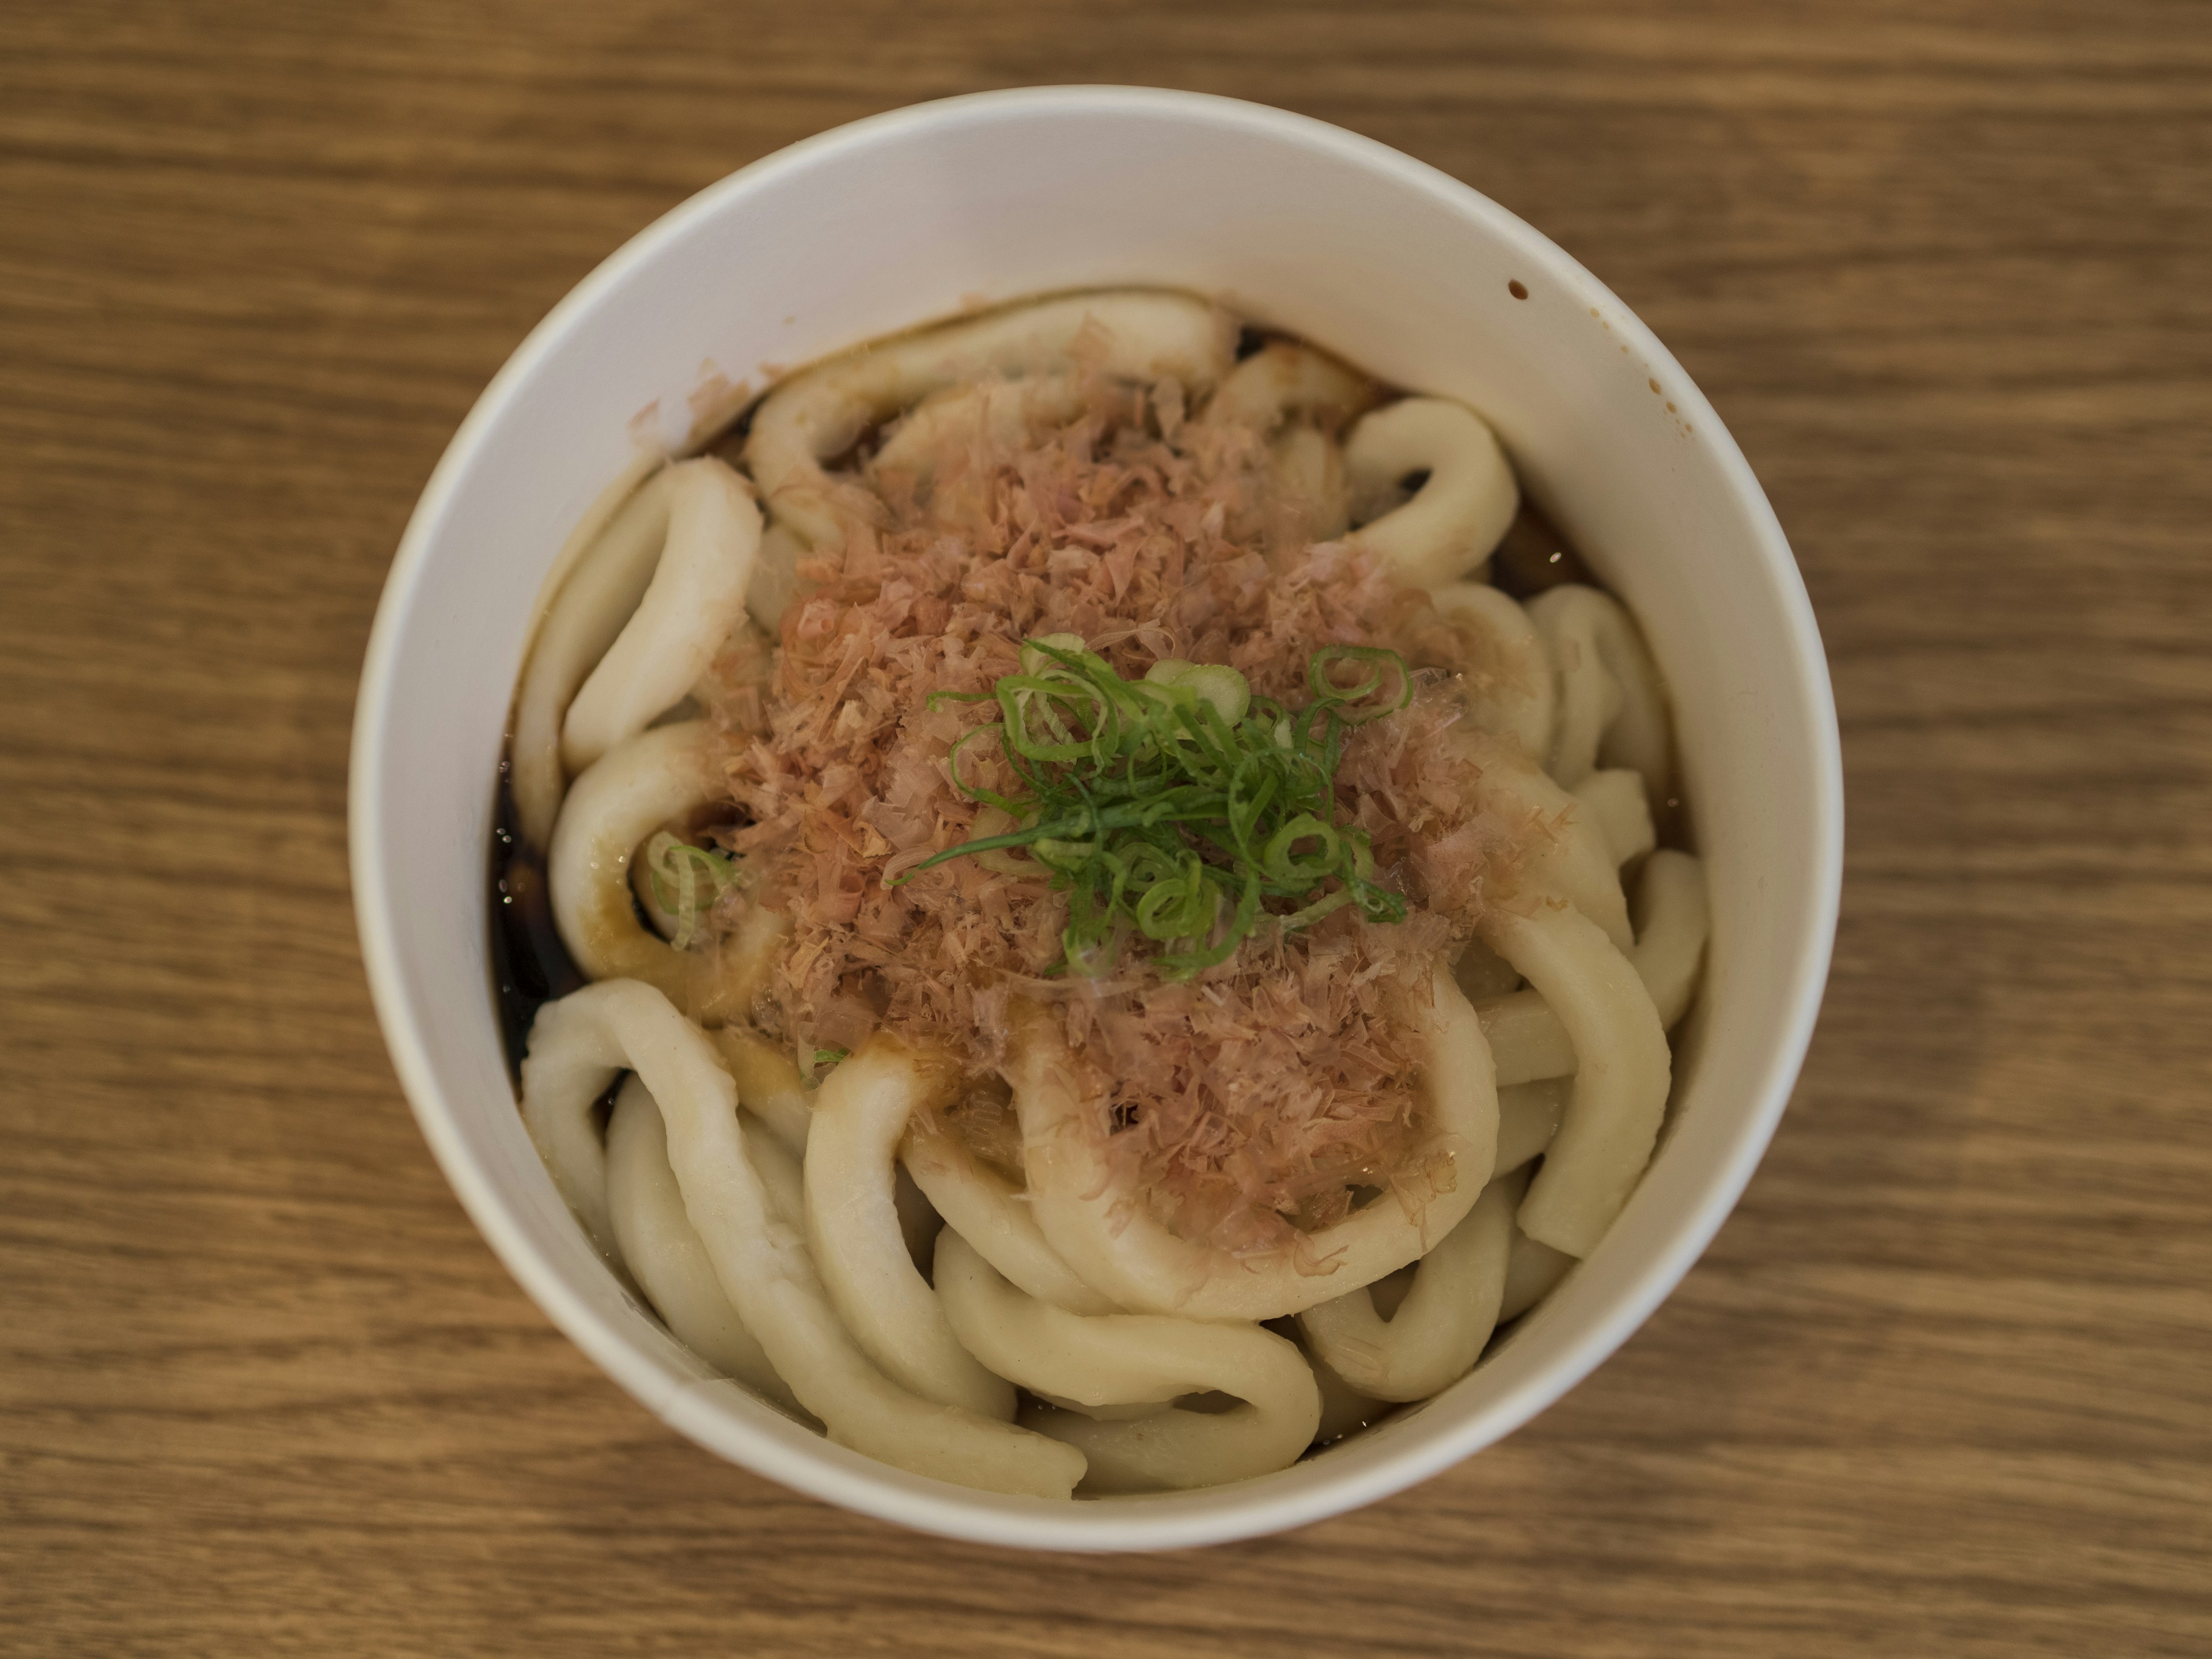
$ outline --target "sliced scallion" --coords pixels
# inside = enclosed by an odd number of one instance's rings
[[[963,732],[950,751],[954,787],[984,806],[976,825],[987,833],[939,853],[891,880],[894,886],[950,860],[975,855],[1001,872],[1040,877],[1070,896],[1060,969],[1094,975],[1108,971],[1128,933],[1166,947],[1154,961],[1165,977],[1184,980],[1230,957],[1265,914],[1288,930],[1306,927],[1349,903],[1375,921],[1403,921],[1406,900],[1374,880],[1373,854],[1365,832],[1337,821],[1334,778],[1347,731],[1409,704],[1413,683],[1402,657],[1384,648],[1334,645],[1315,652],[1307,666],[1311,700],[1296,711],[1253,694],[1244,677],[1231,667],[1163,659],[1139,681],[1127,681],[1073,635],[1048,635],[1023,643],[1018,672],[999,678],[989,694],[937,694],[930,705],[995,701],[1000,719]],[[961,758],[971,742],[996,741],[1022,793],[1005,795],[968,781]]]

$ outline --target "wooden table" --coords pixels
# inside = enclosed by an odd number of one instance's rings
[[[2212,1188],[2211,822],[2212,27],[2189,0],[1905,0],[1853,5],[1024,3],[283,5],[10,7],[0,38],[0,1650],[28,1654],[1862,1655],[2185,1654],[2212,1650]],[[820,129],[894,105],[982,87],[1066,80],[1165,82],[1286,105],[1376,136],[1476,184],[1579,254],[1668,341],[1729,421],[1793,537],[1832,654],[1850,778],[1850,867],[1832,992],[1796,1105],[1739,1212],[1674,1299],[1599,1375],[1509,1442],[1403,1497],[1284,1539],[1152,1559],[1033,1559],[915,1538],[789,1494],[682,1443],[585,1362],[519,1292],[469,1226],[419,1140],[371,1022],[349,910],[343,826],[348,717],[371,610],[410,503],[463,410],[532,322],[629,232],[729,169]]]

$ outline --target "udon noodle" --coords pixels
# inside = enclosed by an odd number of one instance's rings
[[[1559,554],[1492,579],[1493,555],[1532,522],[1496,435],[1462,403],[1392,392],[1310,344],[1260,336],[1186,295],[1127,289],[1035,301],[878,343],[790,375],[704,452],[626,478],[559,561],[517,696],[496,930],[520,1035],[522,1115],[559,1191],[596,1249],[706,1364],[837,1442],[909,1471],[1000,1492],[1066,1498],[1202,1486],[1275,1471],[1389,1410],[1448,1389],[1601,1243],[1652,1156],[1708,926],[1699,860],[1659,839],[1677,818],[1666,691],[1632,617]]]

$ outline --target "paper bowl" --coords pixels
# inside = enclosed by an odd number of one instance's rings
[[[1290,1528],[1395,1492],[1493,1443],[1562,1395],[1625,1340],[1694,1262],[1737,1199],[1784,1109],[1814,1022],[1830,951],[1841,863],[1841,776],[1832,696],[1814,622],[1784,534],[1734,441],[1673,357],[1619,301],[1555,245],[1473,190],[1379,143],[1276,109],[1168,91],[1079,87],[981,94],[893,112],[805,142],[721,180],[642,232],[580,284],[520,347],[463,422],[420,500],[388,580],[367,656],[351,759],[351,866],[368,975],[397,1070],[434,1153],[487,1241],[547,1316],[642,1405],[700,1445],[791,1487],[884,1519],[957,1538],[1030,1547],[1125,1551],[1195,1545]],[[571,526],[644,444],[680,445],[717,389],[990,299],[1117,283],[1174,285],[1314,339],[1395,384],[1467,400],[1495,425],[1529,494],[1638,616],[1674,695],[1688,805],[1711,877],[1714,929],[1704,992],[1680,1054],[1670,1124],[1650,1172],[1594,1256],[1470,1376],[1431,1401],[1277,1474],[1192,1493],[1061,1503],[992,1495],[910,1475],[836,1446],[712,1377],[603,1267],[557,1196],[520,1124],[495,1014],[487,938],[487,845],[503,726],[540,585]]]

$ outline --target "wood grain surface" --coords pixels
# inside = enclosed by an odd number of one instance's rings
[[[2212,1651],[2212,25],[2191,0],[1456,4],[1009,0],[605,4],[373,0],[341,9],[209,1],[0,9],[0,1638],[7,1654],[1551,1655],[2183,1655]],[[1028,1558],[915,1537],[789,1494],[679,1442],[585,1362],[495,1265],[431,1164],[384,1058],[356,958],[343,847],[347,729],[367,627],[404,516],[459,417],[528,326],[623,238],[727,170],[831,125],[921,98],[1064,80],[1166,82],[1279,103],[1376,136],[1480,186],[1576,252],[1667,339],[1732,426],[1793,538],[1832,653],[1849,769],[1850,866],[1832,992],[1796,1104],[1741,1208],[1678,1293],[1613,1362],[1510,1441],[1402,1497],[1282,1539],[1157,1559]]]

